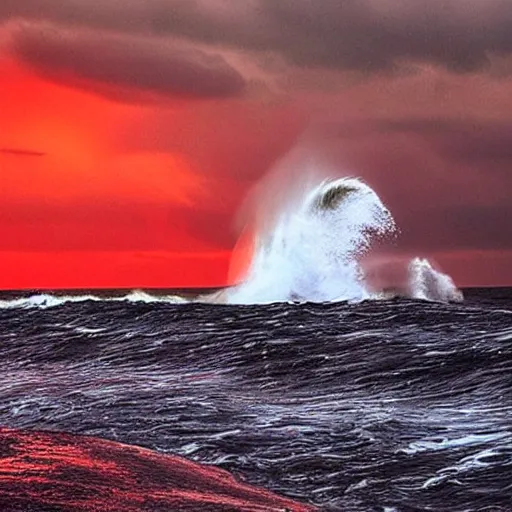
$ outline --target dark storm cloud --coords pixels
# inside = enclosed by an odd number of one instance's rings
[[[424,253],[463,249],[512,250],[510,221],[512,214],[512,128],[511,122],[420,118],[410,118],[401,120],[371,120],[329,125],[325,133],[333,137],[342,150],[342,161],[371,183],[390,208],[400,229],[395,250]]]
[[[212,9],[204,9],[210,4],[215,5],[216,0],[127,0],[120,2],[116,0],[3,0],[0,4],[0,20],[24,19],[28,20],[49,21],[68,26],[72,25],[98,29],[121,31],[132,33],[166,33],[187,34],[198,39],[223,40],[232,39],[235,32],[236,20],[224,22],[221,16],[212,16]],[[246,33],[248,27],[240,27],[239,34]],[[229,30],[221,32],[220,27]]]
[[[510,234],[510,220],[512,213],[512,205],[486,206],[471,205],[455,206],[445,204],[434,207],[426,207],[420,211],[397,212],[396,219],[401,228],[399,244],[401,250],[438,251],[465,249],[496,250],[512,250],[512,238]]]
[[[376,0],[326,0],[322,2],[312,2],[305,0],[262,0],[268,10],[294,42],[287,50],[290,56],[299,63],[318,63],[332,67],[369,70],[390,69],[402,60],[431,62],[443,65],[452,70],[460,72],[475,70],[487,64],[489,53],[509,53],[512,49],[512,3],[501,0],[475,1],[443,0],[388,1]]]
[[[408,118],[399,120],[390,119],[370,120],[347,123],[334,123],[323,125],[321,133],[325,136],[347,141],[369,139],[379,135],[406,135],[414,137],[428,143],[433,151],[449,161],[484,169],[500,169],[512,171],[512,123],[508,121],[458,120],[437,118]],[[509,173],[512,187],[512,172]]]
[[[428,62],[442,65],[453,71],[462,72],[479,70],[487,65],[491,54],[505,55],[512,52],[512,2],[508,0],[342,0],[257,0],[232,3],[222,0],[128,0],[124,3],[110,0],[45,0],[3,0],[0,6],[0,18],[47,19],[58,23],[81,25],[92,28],[173,35],[205,42],[225,44],[252,50],[276,51],[293,63],[305,66],[374,71],[392,69],[403,61]]]
[[[396,132],[413,134],[424,138],[430,141],[438,152],[443,156],[461,162],[478,166],[482,165],[486,168],[503,168],[512,171],[512,123],[508,122],[462,121],[436,119],[411,119],[407,120],[376,121],[377,130],[385,133]]]
[[[164,11],[166,5],[170,8],[179,2],[160,0],[128,0],[124,2],[119,2],[111,0],[34,0],[3,0],[0,4],[0,20],[20,19],[52,21],[66,25],[74,25],[92,28],[125,30],[134,32],[149,31]]]
[[[245,83],[240,74],[227,64],[222,57],[207,54],[196,49],[186,48],[146,39],[97,34],[88,32],[57,31],[39,27],[24,27],[13,35],[12,50],[17,58],[29,64],[40,73],[61,80],[72,80],[79,85],[87,87],[91,86],[83,80],[106,85],[111,89],[104,89],[105,94],[119,94],[126,97],[126,89],[162,95],[198,98],[220,98],[238,95],[244,90]]]

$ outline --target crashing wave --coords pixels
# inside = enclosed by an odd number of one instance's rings
[[[384,278],[376,288],[371,272],[375,273],[375,267],[370,269],[363,262],[374,240],[396,233],[396,226],[391,214],[374,190],[358,178],[330,179],[314,183],[315,176],[305,173],[302,182],[279,183],[277,192],[269,186],[260,198],[252,215],[255,220],[252,256],[244,279],[234,288],[210,297],[210,301],[237,304],[264,303],[286,301],[314,302],[389,298],[397,295],[419,299],[448,302],[462,300],[462,294],[449,276],[434,268],[427,259],[414,258],[406,264],[399,264],[401,276]],[[276,210],[268,213],[266,197],[278,198]],[[284,189],[287,196],[278,195]]]
[[[355,177],[324,181],[311,190],[305,189],[303,193],[282,208],[272,223],[266,223],[256,231],[254,255],[245,279],[240,285],[227,292],[225,300],[229,303],[245,304],[283,301],[309,301],[360,300],[371,297],[364,284],[364,276],[358,260],[369,248],[373,239],[394,231],[395,225],[391,215],[378,196],[368,185]]]

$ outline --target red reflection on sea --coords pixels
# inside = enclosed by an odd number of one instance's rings
[[[175,510],[186,511],[204,511],[299,512],[314,511],[314,507],[298,503],[265,490],[240,482],[227,472],[218,468],[198,464],[180,457],[161,454],[150,450],[95,438],[55,432],[38,432],[0,428],[0,510],[37,512],[56,510],[60,512],[115,511],[133,512],[146,510],[154,512]]]

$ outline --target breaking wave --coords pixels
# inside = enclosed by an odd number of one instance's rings
[[[311,190],[306,189],[283,208],[272,222],[266,222],[256,228],[254,255],[245,280],[227,294],[227,302],[247,304],[294,300],[318,302],[340,300],[361,300],[371,297],[364,284],[364,275],[358,259],[369,249],[373,239],[393,232],[395,228],[393,218],[376,193],[366,184],[354,177],[323,181]]]
[[[369,251],[374,241],[397,232],[396,225],[390,212],[373,189],[358,178],[345,178],[325,180],[312,187],[310,176],[302,188],[302,192],[295,194],[270,215],[265,212],[265,203],[261,198],[254,215],[256,221],[253,257],[245,277],[239,285],[225,293],[223,298],[226,303],[245,304],[290,301],[305,301],[316,302],[388,298],[392,295],[402,295],[412,298],[445,302],[462,300],[462,294],[449,276],[434,268],[427,259],[413,258],[406,266],[406,283],[398,285],[392,281],[381,283],[379,290],[373,287],[361,260]]]

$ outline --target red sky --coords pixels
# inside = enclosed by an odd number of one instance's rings
[[[402,232],[391,252],[432,257],[462,286],[512,284],[512,4],[507,0],[323,0],[319,3],[305,0],[128,0],[122,3],[112,0],[2,0],[0,14],[0,288],[221,286],[227,282],[230,253],[237,237],[232,223],[247,191],[299,140],[306,140],[316,154],[329,159],[340,174],[359,175],[374,187],[393,213]]]

